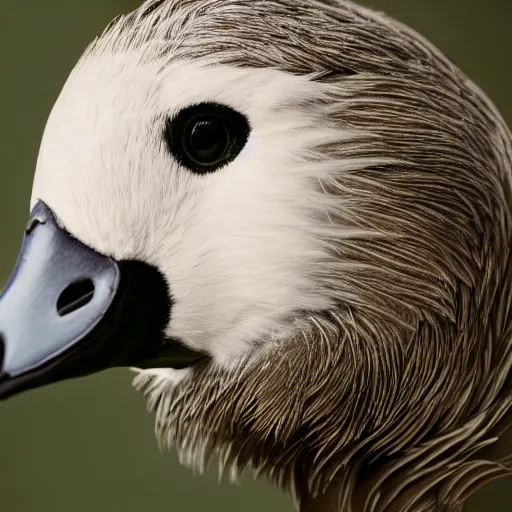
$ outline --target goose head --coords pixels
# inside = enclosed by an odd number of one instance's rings
[[[69,77],[49,117],[39,153],[27,228],[20,258],[0,302],[0,334],[3,356],[0,394],[5,397],[36,386],[117,366],[135,367],[135,386],[147,395],[150,409],[156,412],[156,433],[160,445],[176,450],[182,463],[202,472],[213,457],[234,478],[247,465],[293,495],[303,509],[322,510],[319,499],[331,495],[330,510],[455,510],[474,489],[490,478],[511,474],[510,455],[494,452],[510,422],[512,338],[510,241],[512,232],[511,133],[494,105],[457,67],[421,36],[390,18],[342,0],[148,0],[133,12],[118,18],[91,44]]]

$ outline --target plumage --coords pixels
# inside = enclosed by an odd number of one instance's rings
[[[32,204],[42,199],[51,206],[66,229],[84,243],[119,260],[137,258],[157,266],[167,278],[175,306],[165,333],[212,357],[192,368],[139,370],[134,384],[148,396],[149,409],[156,412],[156,433],[161,446],[176,449],[182,463],[202,472],[213,457],[232,478],[248,465],[294,496],[303,508],[335,482],[340,504],[331,510],[399,511],[457,510],[470,492],[490,478],[512,474],[512,456],[489,451],[509,425],[512,390],[511,236],[512,232],[511,133],[494,105],[457,67],[421,36],[390,18],[343,0],[148,0],[132,13],[117,18],[89,47],[68,80],[50,116],[43,139],[35,177]],[[216,101],[246,114],[253,130],[240,156],[219,172],[198,177],[179,166],[169,155],[161,136],[165,119],[185,106],[203,101]]]

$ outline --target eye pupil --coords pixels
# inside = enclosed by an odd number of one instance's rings
[[[190,131],[187,150],[190,157],[200,165],[210,165],[215,163],[222,158],[229,147],[229,135],[225,126],[220,120],[208,119],[203,119],[194,123]]]
[[[174,116],[166,120],[164,135],[164,140],[171,155],[181,166],[196,174],[205,174],[213,172],[224,167],[237,157],[247,142],[251,128],[246,116],[230,107],[216,103],[205,102],[189,106],[183,109]]]

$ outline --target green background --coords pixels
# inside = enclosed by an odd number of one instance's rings
[[[138,511],[143,510],[186,511],[292,511],[291,503],[264,482],[255,482],[249,474],[238,487],[219,483],[214,472],[204,477],[197,477],[177,464],[174,454],[160,454],[153,436],[153,417],[146,413],[143,398],[131,388],[129,371],[115,370],[95,376],[51,386],[18,396],[0,405],[0,512]],[[27,215],[32,177],[41,135],[49,112],[68,74],[88,42],[117,14],[137,6],[138,0],[0,0],[0,289],[15,261]],[[433,41],[488,93],[510,122],[512,111],[510,58],[512,1],[499,0],[367,0],[365,4],[387,12],[417,29]],[[512,489],[510,479],[490,484],[474,496],[468,510],[512,511]]]

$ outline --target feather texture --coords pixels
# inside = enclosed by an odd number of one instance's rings
[[[117,18],[89,48],[75,71],[45,135],[33,197],[47,197],[71,231],[94,246],[118,256],[138,254],[166,266],[171,284],[176,275],[177,303],[193,295],[202,307],[175,312],[185,342],[200,344],[205,336],[217,360],[178,375],[167,369],[140,372],[134,384],[148,396],[150,410],[156,411],[156,432],[161,445],[177,449],[181,462],[202,472],[213,457],[233,479],[247,465],[293,495],[299,503],[324,492],[333,480],[339,480],[339,511],[350,510],[361,487],[366,486],[363,511],[457,511],[469,493],[487,479],[512,473],[512,458],[482,459],[485,449],[496,442],[509,423],[512,398],[511,227],[511,133],[491,101],[427,40],[392,19],[342,0],[149,0],[133,13]],[[222,181],[243,198],[237,205],[208,202],[204,191],[186,176],[156,179],[165,196],[150,195],[151,208],[120,212],[119,182],[112,178],[111,203],[103,198],[103,214],[91,220],[90,207],[103,194],[62,178],[58,196],[50,187],[49,168],[54,164],[53,135],[87,76],[104,77],[91,89],[106,94],[115,84],[136,83],[144,76],[154,89],[134,84],[132,94],[146,94],[133,109],[144,108],[156,119],[177,100],[196,101],[205,94],[221,97],[255,119],[254,151],[247,157],[258,178],[248,177],[252,195],[246,195],[233,167],[223,178],[212,178],[203,190],[219,190]],[[199,206],[214,219],[236,218],[215,231],[220,243],[208,242],[209,227],[191,239],[194,227],[181,217]],[[233,304],[222,294],[236,274],[226,274],[225,266],[241,268],[239,289],[231,289]],[[215,310],[223,329],[201,315],[217,297],[222,306]],[[179,276],[194,275],[200,275],[202,288],[179,287]],[[134,167],[161,165],[157,149]],[[244,260],[243,252],[230,250],[240,239],[255,258]],[[152,178],[144,173],[137,191],[125,194],[133,200]],[[239,330],[233,329],[238,317],[255,319]],[[120,168],[118,152],[106,168]],[[222,266],[208,266],[215,257],[222,258]],[[127,247],[128,233],[140,245]],[[157,209],[172,199],[173,208]],[[137,219],[128,230],[126,218]]]

